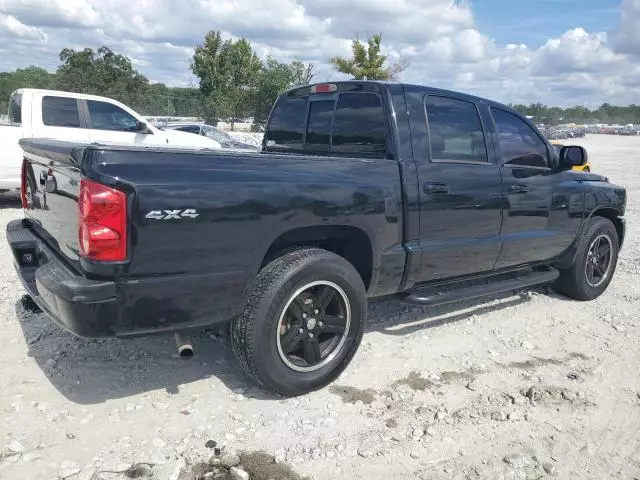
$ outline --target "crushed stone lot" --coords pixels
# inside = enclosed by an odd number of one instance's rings
[[[0,353],[0,478],[7,480],[40,479],[102,480],[136,478],[183,480],[210,479],[476,479],[627,479],[640,478],[640,199],[640,137],[593,136],[568,142],[586,145],[595,171],[628,188],[627,236],[612,285],[600,299],[589,303],[574,302],[545,288],[519,295],[436,308],[409,307],[391,299],[370,302],[368,330],[353,363],[331,387],[297,398],[285,399],[256,388],[239,370],[224,331],[205,331],[193,338],[195,356],[187,362],[177,357],[173,335],[127,339],[88,340],[76,338],[52,324],[44,314],[26,311],[20,300],[24,292],[15,273],[2,228],[0,268],[0,332],[4,343]],[[0,205],[0,224],[22,216],[16,197],[4,196]]]

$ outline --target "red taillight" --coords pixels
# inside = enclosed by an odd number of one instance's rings
[[[125,261],[127,254],[127,235],[126,226],[127,216],[126,193],[87,179],[81,179],[80,195],[78,200],[79,214],[79,246],[81,255],[92,260],[105,261]]]
[[[21,175],[21,202],[24,209],[28,208],[27,195],[27,160],[23,159]]]
[[[337,91],[337,85],[335,84],[320,84],[312,86],[310,90],[312,94],[315,93],[332,93],[336,91]]]

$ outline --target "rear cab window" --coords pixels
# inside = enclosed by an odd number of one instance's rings
[[[341,156],[364,156],[376,158],[385,158],[387,154],[387,124],[385,112],[380,94],[370,91],[349,91],[359,88],[346,84],[340,86],[337,92],[282,97],[275,106],[271,115],[265,138],[265,150],[273,152],[297,151],[312,154],[329,154]],[[339,91],[340,87],[348,90]]]
[[[10,123],[16,125],[20,125],[22,122],[22,108],[21,110],[22,102],[22,94],[13,94],[10,99],[9,106],[9,110],[8,114]]]
[[[78,102],[75,98],[68,97],[48,96],[44,96],[42,100],[42,120],[44,125],[49,126],[75,128],[81,128],[80,117]]]

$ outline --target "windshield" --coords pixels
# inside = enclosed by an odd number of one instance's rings
[[[221,143],[234,143],[235,141],[233,137],[226,133],[211,126],[207,125],[202,125],[202,129],[205,133],[206,136],[217,141]]]

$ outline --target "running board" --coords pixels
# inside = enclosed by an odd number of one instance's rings
[[[441,305],[488,296],[550,283],[556,280],[560,272],[554,268],[543,270],[532,271],[528,273],[520,273],[510,277],[497,279],[486,278],[482,284],[463,282],[456,288],[456,284],[449,284],[446,290],[432,286],[426,286],[409,292],[402,302],[419,305]]]

